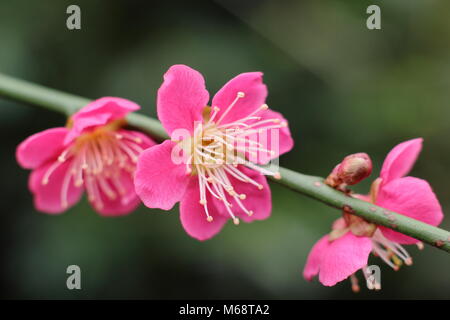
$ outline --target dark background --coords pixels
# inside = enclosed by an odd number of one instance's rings
[[[162,81],[162,75],[172,64],[187,64],[203,73],[212,94],[233,76],[246,71],[263,71],[269,90],[268,105],[288,117],[296,144],[295,149],[280,160],[282,165],[305,173],[325,176],[347,153],[368,152],[375,163],[374,179],[387,152],[395,145],[410,138],[425,138],[424,150],[412,173],[431,182],[444,210],[449,212],[450,126],[450,2],[433,0],[311,1],[47,1],[0,0],[0,72],[87,97],[120,96],[138,102],[146,115],[155,116],[155,94]],[[317,239],[327,232],[339,212],[273,184],[273,214],[269,220],[235,227],[231,223],[214,239],[201,243],[187,236],[179,223],[177,208],[172,213],[142,208],[127,217],[103,219],[93,211],[85,200],[64,214],[53,216],[36,212],[27,185],[28,172],[19,168],[14,159],[15,147],[29,135],[47,128],[64,125],[65,119],[60,115],[19,103],[0,100],[1,167],[0,276],[0,298],[241,298],[288,299],[371,298],[450,298],[450,259],[447,253],[428,246],[422,253],[414,247],[407,248],[414,257],[414,265],[395,272],[375,258],[370,261],[382,266],[382,291],[352,294],[348,280],[330,288],[305,281],[301,274],[308,252]],[[82,30],[70,32],[66,27],[66,7],[71,4],[80,5],[82,14]],[[371,4],[381,5],[383,29],[371,31],[366,28],[366,7]],[[66,289],[66,267],[72,264],[80,265],[82,272],[82,291]],[[449,229],[450,221],[447,217],[442,226]],[[368,180],[359,190],[368,190]]]

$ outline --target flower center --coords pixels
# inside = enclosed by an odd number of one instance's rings
[[[205,108],[203,122],[196,125],[193,137],[182,142],[188,157],[186,168],[187,174],[197,174],[200,191],[200,203],[204,208],[207,221],[212,222],[213,218],[208,212],[207,197],[208,193],[223,203],[230,217],[236,225],[240,223],[232,208],[235,203],[248,216],[252,215],[253,211],[247,209],[243,202],[248,195],[237,193],[229,178],[230,176],[241,183],[251,184],[258,190],[262,190],[264,186],[251,178],[240,169],[240,164],[263,174],[281,178],[279,173],[256,164],[251,158],[257,157],[259,152],[267,156],[274,156],[278,150],[267,149],[261,142],[260,136],[272,129],[279,129],[288,125],[276,118],[263,120],[258,114],[269,108],[265,103],[254,111],[243,117],[232,122],[222,123],[225,117],[240,99],[244,99],[246,95],[242,92],[238,92],[236,97],[220,116],[221,109],[216,106]]]
[[[117,122],[111,124],[98,128],[91,132],[81,135],[72,143],[67,146],[58,157],[57,161],[53,163],[45,173],[42,180],[43,185],[48,184],[54,171],[64,163],[70,162],[68,169],[64,175],[61,190],[61,204],[63,208],[68,208],[68,194],[71,183],[76,187],[85,186],[89,201],[98,209],[102,209],[104,205],[102,194],[111,200],[121,199],[122,204],[126,204],[127,200],[125,187],[122,182],[123,177],[123,173],[133,176],[135,169],[138,156],[144,149],[140,146],[143,140],[123,130],[119,130],[121,123]]]
[[[377,228],[375,224],[369,222],[360,217],[354,215],[344,210],[343,215],[344,221],[343,225],[335,228],[329,233],[329,241],[333,241],[343,236],[348,232],[352,232],[355,236],[364,237],[372,237]]]

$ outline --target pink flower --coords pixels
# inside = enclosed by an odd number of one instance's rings
[[[180,216],[183,227],[190,236],[200,240],[206,240],[218,233],[229,218],[238,224],[240,218],[246,222],[265,219],[271,214],[271,197],[269,188],[264,174],[278,176],[280,174],[259,166],[292,149],[293,143],[286,121],[279,113],[269,110],[265,102],[267,94],[266,86],[262,82],[262,72],[243,73],[232,79],[214,96],[211,107],[207,106],[209,96],[202,74],[184,65],[173,65],[164,76],[164,81],[158,92],[157,105],[158,116],[167,132],[171,135],[172,139],[145,151],[139,158],[135,179],[136,191],[146,206],[152,208],[170,209],[180,201]],[[262,135],[267,139],[259,139]]]
[[[326,286],[332,286],[352,275],[362,268],[366,277],[367,275],[366,269],[369,255],[372,252],[393,268],[397,270],[403,262],[408,265],[412,264],[412,259],[401,244],[420,244],[417,240],[382,226],[376,226],[348,213],[344,213],[344,217],[337,220],[334,224],[331,233],[321,238],[313,247],[308,257],[303,276],[310,281],[314,276],[319,275],[319,281]],[[422,148],[422,139],[414,139],[401,143],[390,151],[383,164],[380,176],[374,182],[369,196],[357,195],[355,196],[387,209],[384,214],[389,215],[389,210],[399,213],[435,226],[439,224],[443,218],[441,207],[435,195],[427,181],[413,177],[404,177],[411,169],[417,158]],[[354,277],[352,281],[355,289],[357,288]],[[380,284],[375,284],[376,289]]]
[[[138,155],[145,149],[155,144],[151,139],[141,133],[120,128],[126,123],[124,119],[127,114],[140,108],[137,104],[121,98],[105,97],[90,103],[76,113],[69,119],[68,126],[49,129],[32,135],[19,145],[16,152],[17,161],[24,168],[33,170],[29,179],[29,187],[34,196],[35,207],[40,211],[53,214],[60,213],[78,202],[85,189],[90,202],[100,214],[110,216],[126,214],[135,209],[140,202],[134,190],[133,177]]]

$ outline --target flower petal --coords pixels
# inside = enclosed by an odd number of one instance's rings
[[[98,207],[97,203],[92,203],[95,210],[99,213],[104,216],[119,216],[128,214],[135,210],[139,204],[140,200],[135,191],[133,179],[132,175],[126,171],[122,170],[121,175],[119,181],[121,188],[123,191],[123,195],[120,195],[120,190],[114,189],[114,184],[108,178],[107,182],[112,189],[113,189],[115,193],[115,197],[108,196],[104,191],[100,191],[101,200],[103,205],[102,207]]]
[[[423,138],[418,138],[403,142],[398,145],[391,150],[387,156],[383,164],[381,171],[380,176],[383,180],[383,184],[388,183],[393,180],[405,176],[411,169],[416,161],[419,154],[422,148]]]
[[[38,167],[50,160],[56,159],[63,150],[64,147],[63,142],[68,132],[67,128],[61,127],[44,130],[29,137],[18,146],[16,152],[16,158],[20,166],[27,169],[33,169]]]
[[[170,134],[177,129],[186,129],[192,134],[195,122],[202,121],[202,113],[205,106],[206,108],[209,98],[209,94],[205,87],[205,83],[201,74],[197,71],[185,65],[174,65],[164,74],[164,82],[158,91],[157,100],[157,109],[158,117],[165,129]]]
[[[263,164],[267,163],[272,159],[276,158],[292,149],[294,144],[290,131],[287,125],[287,121],[280,113],[269,109],[257,115],[262,118],[248,123],[249,124],[272,119],[276,119],[279,123],[266,123],[255,126],[255,130],[262,127],[276,125],[280,123],[285,123],[287,126],[280,128],[276,128],[264,130],[260,133],[256,133],[248,136],[248,139],[260,143],[264,149],[273,151],[275,153],[272,154],[262,151],[257,152],[256,156],[248,155],[252,162]]]
[[[372,249],[372,243],[370,238],[366,237],[361,237],[355,236],[352,232],[348,232],[345,235],[331,242],[323,257],[320,265],[319,280],[324,286],[332,286],[348,277],[363,267],[367,265],[369,255]]]
[[[431,225],[436,226],[442,221],[443,215],[441,207],[431,187],[427,181],[413,177],[403,177],[405,178],[396,179],[380,187],[377,199],[376,204],[382,207],[426,223]],[[418,242],[418,240],[402,234],[385,227],[380,227],[384,236],[390,240],[402,244],[413,244]]]
[[[245,117],[254,111],[259,107],[264,104],[267,96],[267,89],[262,80],[263,73],[259,72],[251,72],[247,73],[243,73],[232,79],[221,88],[214,97],[212,102],[212,106],[216,106],[221,109],[215,119],[219,120],[224,113],[227,112],[224,118],[219,122],[222,124],[229,123]],[[239,99],[229,111],[226,111],[236,98],[238,93],[239,92],[243,92],[245,96]]]
[[[72,128],[66,138],[65,143],[68,143],[83,133],[99,126],[105,125],[115,120],[123,119],[129,113],[140,109],[140,106],[133,102],[122,98],[112,97],[104,97],[91,102],[74,114],[71,118],[73,122]]]
[[[69,182],[67,190],[67,207],[62,207],[62,194],[66,176],[71,173],[68,172],[72,161],[67,161],[61,164],[56,170],[54,170],[49,179],[47,185],[42,183],[44,175],[54,163],[48,163],[36,169],[30,174],[29,181],[29,187],[34,195],[34,203],[37,210],[51,214],[61,213],[78,202],[81,197],[83,191],[83,187],[75,187],[72,178]]]
[[[329,246],[328,235],[325,235],[313,246],[309,254],[303,271],[303,275],[306,280],[311,281],[313,277],[319,273],[320,267],[323,257],[327,251]]]
[[[201,241],[203,241],[211,238],[219,232],[227,221],[227,218],[218,213],[216,208],[209,194],[207,194],[207,203],[209,215],[214,219],[211,222],[207,221],[207,218],[204,207],[199,203],[200,197],[198,179],[191,179],[191,180],[183,198],[180,203],[180,219],[183,227],[190,236]]]
[[[172,152],[177,144],[169,140],[165,140],[162,144],[154,146],[141,153],[137,165],[135,177],[135,187],[138,195],[146,206],[150,208],[160,208],[166,210],[171,209],[176,203],[182,199],[190,177],[186,172],[186,168],[184,164],[176,164],[172,158]]]

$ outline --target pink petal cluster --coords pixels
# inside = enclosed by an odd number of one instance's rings
[[[146,206],[152,208],[170,209],[179,201],[181,224],[189,235],[200,240],[206,240],[218,233],[229,218],[237,225],[240,219],[246,222],[265,219],[271,214],[271,196],[265,175],[280,175],[261,166],[293,147],[293,142],[285,119],[278,113],[269,109],[265,103],[267,90],[262,81],[262,72],[243,73],[232,79],[219,90],[212,100],[211,108],[208,106],[209,94],[205,87],[205,81],[200,73],[184,65],[173,65],[164,76],[164,81],[158,92],[157,103],[158,116],[164,127],[172,138],[142,153],[138,163],[135,181],[136,191]],[[252,136],[262,132],[269,133],[267,139],[260,141]],[[181,150],[183,161],[174,161],[174,152]],[[189,133],[180,138],[179,131]],[[275,142],[277,148],[272,148]]]
[[[333,230],[330,234],[323,237],[314,245],[308,257],[304,272],[304,276],[308,281],[318,274],[320,283],[326,286],[332,286],[352,275],[357,271],[366,267],[369,255],[372,252],[394,269],[398,269],[402,260],[406,264],[411,264],[412,260],[401,244],[414,244],[420,241],[382,226],[376,228],[356,217],[353,219],[338,219],[333,226]],[[443,214],[439,202],[427,181],[418,178],[406,176],[413,166],[422,148],[422,139],[418,138],[401,143],[391,150],[383,164],[380,176],[372,185],[370,196],[359,195],[358,197],[384,208],[424,222],[436,226],[443,220]]]
[[[111,97],[104,97],[90,103],[72,116],[69,121],[68,126],[49,129],[32,135],[19,145],[16,152],[17,161],[24,168],[33,170],[29,178],[29,188],[33,194],[35,206],[40,211],[53,214],[60,213],[78,202],[83,192],[86,191],[91,204],[100,214],[109,216],[127,214],[136,208],[139,203],[139,199],[134,190],[133,178],[138,156],[145,149],[155,144],[151,139],[139,132],[121,129],[125,123],[124,119],[127,114],[140,108],[137,104],[124,99]]]

